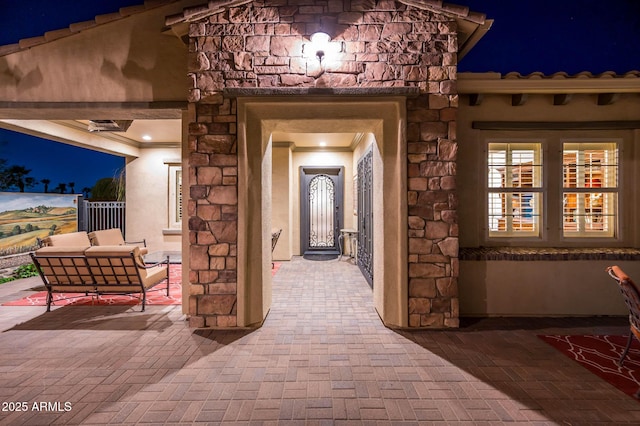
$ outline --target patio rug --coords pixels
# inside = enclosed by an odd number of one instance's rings
[[[118,294],[112,295],[85,295],[81,293],[53,293],[53,299],[52,306],[81,305],[136,305],[141,303],[140,293],[120,295]],[[182,301],[181,297],[182,293],[181,287],[182,265],[178,264],[172,264],[170,268],[170,282],[169,297],[166,293],[166,285],[162,283],[151,290],[147,292],[146,303],[149,305],[179,305]],[[1,306],[46,306],[47,291],[40,291],[17,300],[4,303]]]
[[[625,393],[633,397],[640,387],[640,344],[634,340],[622,367],[617,364],[625,347],[628,336],[610,335],[539,335],[538,337],[590,371]]]
[[[122,295],[103,295],[97,296],[93,295],[85,296],[84,294],[72,293],[54,293],[52,306],[81,305],[136,305],[141,303],[140,294]],[[166,295],[166,287],[162,284],[154,288],[154,290],[147,292],[147,305],[180,305],[182,302],[181,296],[182,264],[172,264],[170,268],[170,285],[169,296]],[[46,306],[47,291],[40,291],[14,301],[3,303],[2,306]],[[282,263],[274,263],[274,267],[272,270],[272,276],[275,275]]]

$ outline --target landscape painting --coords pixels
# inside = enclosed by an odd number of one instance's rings
[[[0,256],[23,253],[35,250],[38,246],[38,240],[54,234],[74,232],[78,230],[78,195],[72,194],[47,194],[0,192]]]

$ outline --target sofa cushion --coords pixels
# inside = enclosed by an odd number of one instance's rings
[[[91,246],[88,245],[86,246],[48,246],[40,248],[35,251],[36,256],[42,255],[51,256],[79,256],[84,255],[85,251]]]
[[[143,284],[145,288],[149,288],[153,286],[164,279],[168,278],[167,267],[169,267],[165,264],[163,265],[159,265],[145,270],[145,274],[143,276]]]
[[[89,238],[87,233],[83,231],[67,233],[51,235],[43,239],[45,245],[50,246],[56,247],[65,246],[82,246],[87,247],[91,245]]]
[[[96,246],[113,245],[137,245],[128,243],[123,238],[121,230],[118,228],[112,228],[110,229],[100,230],[94,231],[88,234],[90,240],[92,245]],[[138,246],[142,255],[146,255],[148,251],[144,244],[142,246]]]
[[[89,233],[90,242],[94,245],[123,245],[125,242],[123,238],[122,234],[119,228],[108,229],[95,231]]]
[[[137,246],[129,245],[101,245],[99,246],[92,246],[87,248],[84,253],[88,257],[111,256],[123,256],[133,252],[135,256],[140,254],[139,248]]]

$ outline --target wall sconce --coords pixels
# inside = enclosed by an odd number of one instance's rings
[[[342,42],[331,42],[331,37],[326,32],[316,32],[310,36],[310,43],[305,44],[303,47],[303,55],[308,58],[317,58],[322,65],[323,59],[333,57],[338,53],[342,52]]]
[[[321,32],[317,32],[312,34],[310,38],[312,49],[312,51],[315,51],[315,55],[321,63],[325,55],[325,51],[328,49],[331,38],[327,33]]]

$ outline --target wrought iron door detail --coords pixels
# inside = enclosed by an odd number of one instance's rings
[[[311,179],[308,190],[309,204],[309,248],[320,248],[335,247],[334,217],[335,213],[335,186],[331,178],[323,174],[319,174]]]
[[[344,170],[342,166],[330,167],[303,166],[300,170],[301,210],[301,250],[303,255],[310,254],[338,254],[338,238],[342,213],[341,208],[343,196],[343,180]]]
[[[373,252],[374,248],[373,243],[373,150],[370,148],[358,162],[357,169],[357,201],[358,230],[357,245],[357,262],[360,269],[371,287],[373,287]]]

